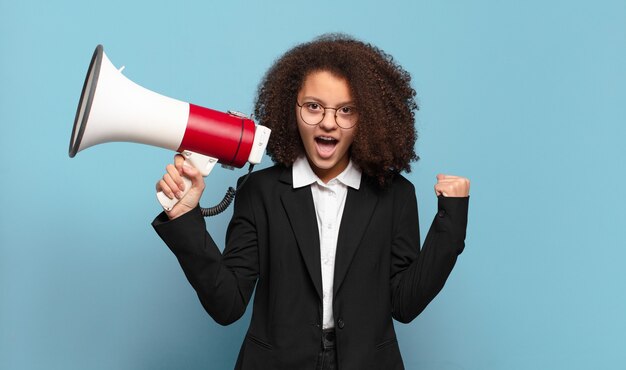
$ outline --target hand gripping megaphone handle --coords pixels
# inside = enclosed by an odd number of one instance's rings
[[[185,150],[181,154],[185,157],[185,161],[183,165],[188,165],[197,169],[204,177],[208,176],[215,165],[218,161],[218,159],[193,152]],[[180,200],[176,198],[171,199],[164,194],[162,190],[157,193],[157,198],[165,211],[170,211]],[[185,186],[183,193],[183,197],[191,189],[191,180],[183,175],[183,179]]]

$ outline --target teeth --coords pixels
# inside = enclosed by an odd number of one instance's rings
[[[319,137],[316,139],[327,141],[335,141],[335,139],[334,138],[324,137]]]

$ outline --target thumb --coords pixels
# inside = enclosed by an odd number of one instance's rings
[[[439,183],[434,186],[434,191],[435,189],[436,196],[442,196],[446,197],[448,195],[445,188],[440,184]]]
[[[192,183],[192,187],[197,187],[197,185],[201,183],[203,184],[204,183],[202,174],[198,171],[195,167],[185,164],[182,166],[183,174],[184,176],[190,179]]]

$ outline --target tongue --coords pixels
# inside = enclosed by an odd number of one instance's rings
[[[333,151],[335,147],[336,143],[336,141],[332,140],[317,140],[317,146],[321,153],[328,153]]]

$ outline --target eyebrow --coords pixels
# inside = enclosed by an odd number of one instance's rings
[[[313,101],[318,103],[325,107],[329,104],[323,100],[313,96],[304,96],[302,99],[304,104],[304,102],[309,102]],[[337,107],[342,107],[351,105],[355,105],[354,101],[350,100],[350,101],[340,103],[335,106]]]

